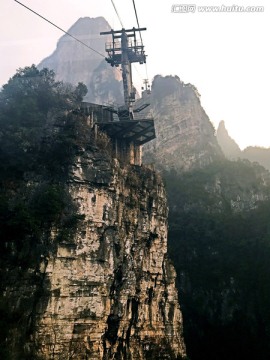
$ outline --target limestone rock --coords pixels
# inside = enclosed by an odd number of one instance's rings
[[[214,132],[214,128],[203,108],[200,103],[199,94],[196,88],[190,84],[185,84],[176,76],[169,76],[163,77],[158,75],[154,78],[151,95],[143,97],[139,102],[145,102],[150,101],[152,107],[146,111],[151,111],[155,121],[156,135],[156,139],[144,146],[144,160],[147,162],[153,162],[163,169],[172,169],[184,171],[189,170],[195,167],[204,167],[219,158],[223,158],[222,152],[217,142]],[[137,107],[141,104],[137,102]]]
[[[35,329],[30,343],[26,344],[29,348],[34,347],[40,359],[138,359],[175,359],[186,354],[182,334],[182,320],[175,283],[176,272],[167,258],[167,217],[168,211],[165,191],[160,177],[147,168],[136,166],[121,167],[116,159],[112,162],[98,154],[94,156],[86,151],[78,156],[71,169],[69,188],[70,193],[78,205],[80,213],[85,217],[74,237],[63,239],[57,246],[55,255],[51,255],[40,269],[46,279],[47,287],[47,302],[40,299],[40,305],[45,303],[45,307],[37,306]]]

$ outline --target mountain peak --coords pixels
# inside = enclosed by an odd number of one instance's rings
[[[178,171],[185,171],[198,166],[203,167],[214,161],[223,157],[223,155],[215,137],[213,126],[201,105],[200,100],[200,95],[196,87],[189,83],[185,84],[178,76],[164,76],[158,75],[153,79],[151,98],[151,108],[153,116],[155,120],[156,138],[148,144],[144,145],[144,156],[145,162],[154,162],[160,167],[164,169],[169,170],[173,168]]]
[[[75,85],[79,82],[83,82],[88,87],[88,93],[85,99],[87,101],[99,103],[111,102],[124,103],[123,97],[122,84],[119,77],[119,71],[107,64],[102,54],[105,56],[105,43],[110,40],[109,35],[103,36],[99,35],[101,31],[109,31],[111,27],[104,17],[98,17],[94,18],[86,17],[82,17],[77,20],[70,28],[67,32],[88,46],[85,46],[66,34],[59,39],[56,50],[49,56],[43,60],[38,66],[39,70],[45,67],[54,70],[57,80],[64,81]],[[110,83],[110,87],[106,86]]]
[[[223,120],[222,119],[219,123],[219,127],[217,127],[221,130],[223,130],[227,132],[226,126],[225,125],[225,121]]]
[[[153,80],[153,90],[155,93],[155,97],[159,98],[161,97],[168,96],[174,93],[174,92],[178,92],[180,96],[185,98],[182,100],[198,100],[200,103],[200,95],[196,87],[189,83],[184,83],[176,74],[175,76],[171,75],[164,76],[160,75],[156,75]]]
[[[226,128],[224,120],[221,120],[218,127],[216,135],[217,139],[218,142],[225,156],[230,159],[234,159],[240,157],[241,155],[241,151],[237,143],[230,136]]]
[[[109,24],[105,18],[100,16],[100,17],[91,18],[89,17],[82,17],[77,20],[71,27],[68,32],[69,32],[73,35],[74,35],[97,34],[98,36],[101,31],[106,31],[111,29],[110,25]],[[67,36],[69,35],[65,35],[63,36]]]

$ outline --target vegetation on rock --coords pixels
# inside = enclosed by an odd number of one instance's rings
[[[188,355],[192,360],[255,359],[265,360],[270,358],[270,287],[269,283],[270,273],[269,263],[270,253],[270,227],[269,174],[260,166],[244,161],[225,161],[214,163],[205,168],[178,175],[172,171],[165,174],[170,209],[169,216],[169,253],[173,260],[178,275],[177,282],[181,307],[184,319],[184,332]]]
[[[73,157],[86,140],[87,134],[85,123],[76,121],[71,112],[81,101],[87,90],[83,83],[75,87],[56,81],[53,71],[46,69],[39,70],[34,65],[18,70],[3,88],[0,94],[0,233],[1,240],[0,245],[1,256],[0,261],[1,276],[0,313],[1,342],[0,351],[0,358],[9,359],[9,345],[17,349],[17,358],[25,358],[21,352],[27,337],[31,332],[31,320],[34,313],[29,313],[30,309],[35,309],[37,298],[44,297],[43,303],[47,301],[44,292],[44,278],[40,270],[40,264],[46,261],[47,256],[55,250],[56,242],[68,236],[76,227],[80,217],[63,180],[67,180],[69,168]],[[12,300],[6,290],[11,283],[16,285],[18,293],[13,295]],[[17,301],[16,296],[24,299],[24,301]],[[29,290],[34,289],[34,293]]]

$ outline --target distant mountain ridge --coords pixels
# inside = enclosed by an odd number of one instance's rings
[[[225,121],[220,121],[217,131],[217,140],[224,154],[227,158],[231,160],[239,158],[246,159],[252,162],[257,162],[263,166],[270,171],[270,148],[266,148],[255,146],[250,146],[246,148],[242,151],[238,145],[230,136],[225,126]]]
[[[253,162],[257,162],[264,166],[266,169],[270,170],[270,148],[266,148],[251,146],[249,146],[242,151],[242,157],[247,159]]]

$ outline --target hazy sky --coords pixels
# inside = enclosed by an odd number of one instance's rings
[[[166,75],[178,75],[184,82],[194,84],[200,92],[202,105],[216,128],[220,120],[225,120],[226,126],[230,134],[237,142],[241,148],[250,145],[270,146],[270,108],[269,104],[270,66],[269,36],[270,32],[270,6],[268,0],[238,0],[234,1],[222,0],[197,0],[193,2],[168,0],[136,0],[140,25],[147,28],[143,35],[146,52],[148,56],[148,72],[150,80],[157,74]],[[55,50],[57,41],[62,33],[24,8],[13,0],[0,0],[0,40],[1,58],[0,85],[6,83],[19,67],[36,64]],[[20,0],[26,5],[49,19],[67,31],[79,17],[91,17],[104,16],[114,29],[121,28],[110,0]],[[200,12],[198,6],[264,6],[264,12]],[[137,26],[131,0],[114,0],[125,27]],[[196,11],[192,13],[171,13],[172,5],[184,4],[196,4]],[[145,67],[138,64],[133,72],[136,79],[136,85],[140,86],[145,74]]]

